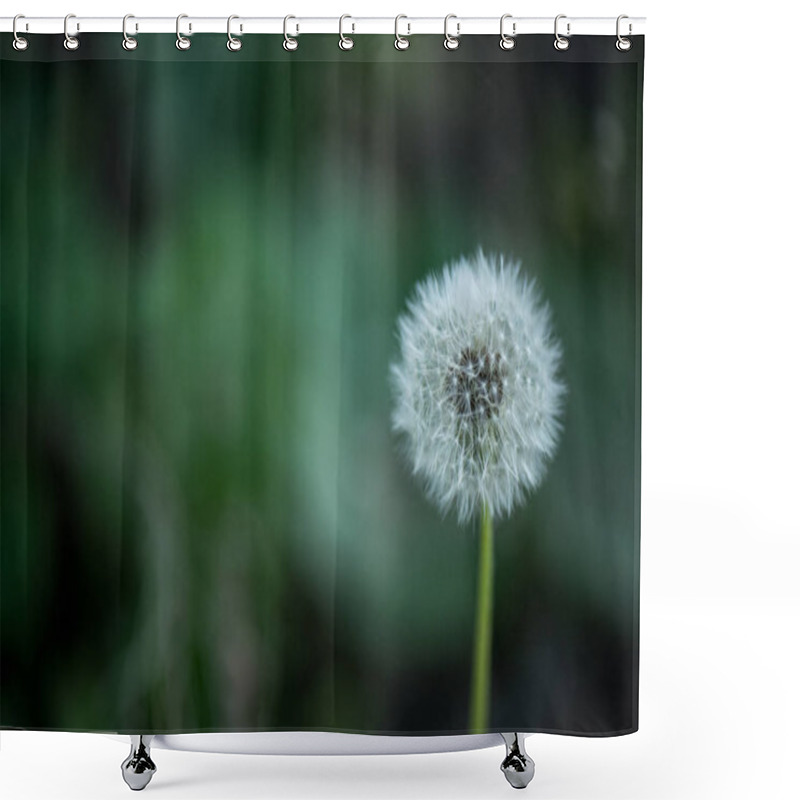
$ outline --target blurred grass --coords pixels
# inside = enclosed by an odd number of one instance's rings
[[[639,288],[636,265],[637,83],[636,65],[525,63],[131,62],[3,63],[0,81],[2,316],[2,725],[34,728],[162,730],[316,728],[395,732],[466,730],[478,528],[440,517],[408,474],[390,429],[389,362],[396,356],[394,323],[416,281],[477,246],[518,257],[549,299],[564,350],[568,398],[563,439],[544,486],[508,520],[497,520],[492,728],[612,731],[632,726],[636,612],[636,355]]]

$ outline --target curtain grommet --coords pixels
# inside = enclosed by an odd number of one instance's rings
[[[617,40],[615,43],[617,50],[621,52],[626,52],[630,50],[632,46],[631,38],[621,36],[620,28],[621,20],[630,18],[626,15],[621,15],[617,18],[616,27],[616,32]],[[630,35],[632,31],[632,24],[628,23],[628,34]]]
[[[571,35],[571,24],[568,20],[566,28],[566,37],[561,35],[559,32],[559,20],[568,18],[565,14],[560,14],[555,17],[554,28],[554,37],[555,35],[554,45],[555,49],[561,52],[568,50],[570,46],[569,36]]]
[[[513,19],[513,15],[509,14],[503,14],[500,20],[500,36],[499,47],[505,51],[509,51],[514,49],[516,45],[516,22],[512,20],[512,32],[510,35],[505,33],[505,19]]]
[[[352,19],[352,16],[348,14],[343,14],[339,20],[339,40],[338,45],[341,50],[346,51],[352,50],[354,46],[354,40],[349,36],[345,36],[343,30],[344,19]],[[355,33],[355,25],[351,23],[351,33]]]
[[[128,14],[123,17],[122,28],[122,32],[123,38],[121,44],[126,51],[132,51],[136,49],[138,45],[138,42],[135,36],[130,36],[127,32],[127,21],[130,19],[135,19],[134,15]],[[138,23],[135,28],[138,32]]]
[[[460,22],[455,14],[449,14],[445,17],[444,24],[444,39],[443,46],[449,51],[453,51],[459,48],[460,42]],[[456,19],[456,34],[454,35],[450,34],[448,30],[448,24],[450,19]]]
[[[182,51],[188,50],[191,46],[191,42],[190,39],[183,35],[180,30],[181,19],[188,18],[188,14],[179,14],[176,20],[176,48]],[[191,33],[191,22],[189,25],[189,30]]]
[[[227,26],[227,36],[228,40],[226,44],[227,49],[232,52],[238,52],[242,47],[242,40],[232,35],[231,26],[232,21],[240,18],[236,15],[232,15],[228,17]],[[242,29],[240,24],[240,33]]]
[[[12,26],[13,39],[12,44],[15,51],[22,52],[28,49],[29,43],[27,39],[19,35],[17,28],[17,23],[19,19],[25,19],[25,15],[19,14],[14,16]]]
[[[76,14],[67,14],[64,19],[64,40],[63,45],[66,50],[70,51],[74,51],[78,49],[80,45],[80,42],[77,36],[70,36],[68,28],[69,20],[76,18]],[[78,22],[76,25],[76,32],[80,30]]]
[[[395,18],[395,38],[394,47],[399,51],[406,51],[410,46],[410,41],[408,37],[410,37],[411,33],[410,23],[407,23],[407,29],[406,38],[400,35],[399,30],[399,21],[402,19],[407,19],[407,15],[401,14]]]
[[[283,47],[286,51],[292,52],[298,49],[299,43],[297,39],[288,35],[288,24],[289,20],[296,20],[296,17],[292,15],[288,15],[284,18],[283,31],[284,38]],[[296,22],[295,28],[296,27],[295,35],[299,34],[299,26]]]

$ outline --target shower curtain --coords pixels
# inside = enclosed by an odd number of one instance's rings
[[[512,50],[498,48],[498,36],[464,36],[457,50],[444,49],[441,37],[418,36],[401,52],[389,36],[354,36],[354,48],[343,52],[336,36],[307,35],[291,53],[274,34],[245,37],[241,50],[230,52],[222,35],[197,36],[183,53],[172,35],[143,35],[135,51],[122,49],[119,34],[84,34],[72,53],[58,36],[37,36],[24,53],[0,42],[2,477],[0,728],[149,733],[297,730],[422,735],[512,731],[614,736],[638,729],[638,683],[641,295],[641,136],[643,37],[622,53],[611,36],[575,36],[565,52],[553,47],[553,36],[519,36]]]

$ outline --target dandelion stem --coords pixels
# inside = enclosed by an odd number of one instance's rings
[[[485,501],[482,508],[475,621],[470,714],[470,728],[473,733],[483,733],[488,726],[489,720],[491,677],[492,626],[493,587],[493,533],[491,513],[488,505]]]

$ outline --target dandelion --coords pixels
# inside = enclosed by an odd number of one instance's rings
[[[463,258],[418,284],[399,323],[400,360],[390,368],[395,400],[393,428],[403,435],[413,473],[421,478],[430,499],[445,513],[454,510],[460,523],[481,515],[481,528],[472,694],[471,728],[477,732],[487,727],[491,641],[492,553],[492,520],[506,515],[540,484],[557,446],[565,387],[559,376],[561,346],[552,333],[551,314],[534,281],[521,276],[519,264],[478,251],[472,258]]]
[[[518,264],[478,253],[460,261],[418,284],[399,325],[401,360],[391,367],[395,396],[393,427],[405,436],[413,472],[424,480],[428,495],[445,512],[454,508],[461,523],[475,516],[486,505],[492,517],[506,516],[528,491],[538,487],[557,444],[564,387],[558,375],[562,349],[552,333],[549,308],[541,301],[535,282],[521,277]]]

